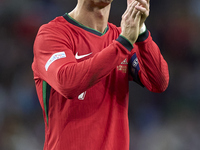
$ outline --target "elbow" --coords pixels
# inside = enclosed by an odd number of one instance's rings
[[[166,91],[167,87],[168,89],[169,81],[169,76],[168,77],[162,78],[161,78],[153,83],[151,86],[151,88],[149,90],[156,93],[161,93],[165,91]]]
[[[165,90],[166,92],[166,90],[168,87],[168,83],[165,83],[161,85],[156,87],[155,90],[155,91],[152,92],[159,93],[163,93]]]
[[[75,79],[74,78],[76,77],[72,76],[72,73],[68,74],[66,72],[66,68],[62,67],[63,68],[60,68],[57,74],[56,81],[55,80],[57,87],[56,87],[57,92],[58,92],[64,97],[67,99],[73,99],[78,95],[78,91],[79,85]]]
[[[57,92],[58,92],[64,97],[67,99],[73,99],[79,94],[76,92],[80,91],[78,89],[78,86],[75,84],[73,84],[69,81],[65,79],[61,78],[58,77],[56,82],[57,84]]]
[[[155,73],[149,73],[148,75],[146,74],[141,74],[142,80],[141,80],[144,86],[150,91],[156,93],[160,93],[164,92],[168,88],[169,82],[169,73],[168,68],[166,69],[162,69],[162,71],[151,71]]]
[[[58,85],[58,91],[61,95],[67,99],[73,99],[78,95],[77,92],[77,88],[75,87],[70,86],[66,86],[66,85],[61,83],[59,84]]]

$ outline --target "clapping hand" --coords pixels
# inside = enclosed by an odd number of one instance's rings
[[[122,14],[121,28],[122,30],[121,35],[128,39],[132,44],[134,44],[138,37],[140,28],[141,28],[146,19],[149,15],[149,8],[150,6],[149,1],[151,0],[127,0],[127,8],[123,15]]]

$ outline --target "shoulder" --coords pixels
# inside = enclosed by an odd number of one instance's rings
[[[61,15],[60,17],[58,17],[48,23],[42,25],[39,29],[34,42],[34,49],[50,49],[52,46],[57,47],[62,46],[66,46],[70,48],[72,47],[72,38],[71,34],[70,27],[68,27],[67,23],[63,18]]]
[[[64,16],[59,16],[49,22],[45,24],[41,25],[38,31],[38,33],[46,33],[61,34],[66,34],[70,29],[70,24],[62,17]]]
[[[71,32],[72,34],[71,28],[73,27],[70,27],[70,23],[68,23],[62,16],[58,16],[60,17],[57,17],[51,21],[45,24],[41,25],[36,36],[36,40],[37,39],[56,41],[61,41],[65,43],[70,43],[72,36]]]

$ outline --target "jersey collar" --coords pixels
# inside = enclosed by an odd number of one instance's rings
[[[83,29],[96,35],[101,36],[105,34],[108,30],[109,29],[108,24],[104,32],[102,33],[96,30],[85,26],[81,24],[68,15],[68,13],[65,13],[63,16],[68,22]]]

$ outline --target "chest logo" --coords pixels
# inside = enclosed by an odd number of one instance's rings
[[[78,51],[75,56],[76,59],[81,59],[92,54],[92,52],[88,54],[82,55],[78,55]]]
[[[128,64],[127,59],[127,57],[125,60],[120,63],[122,64]]]

